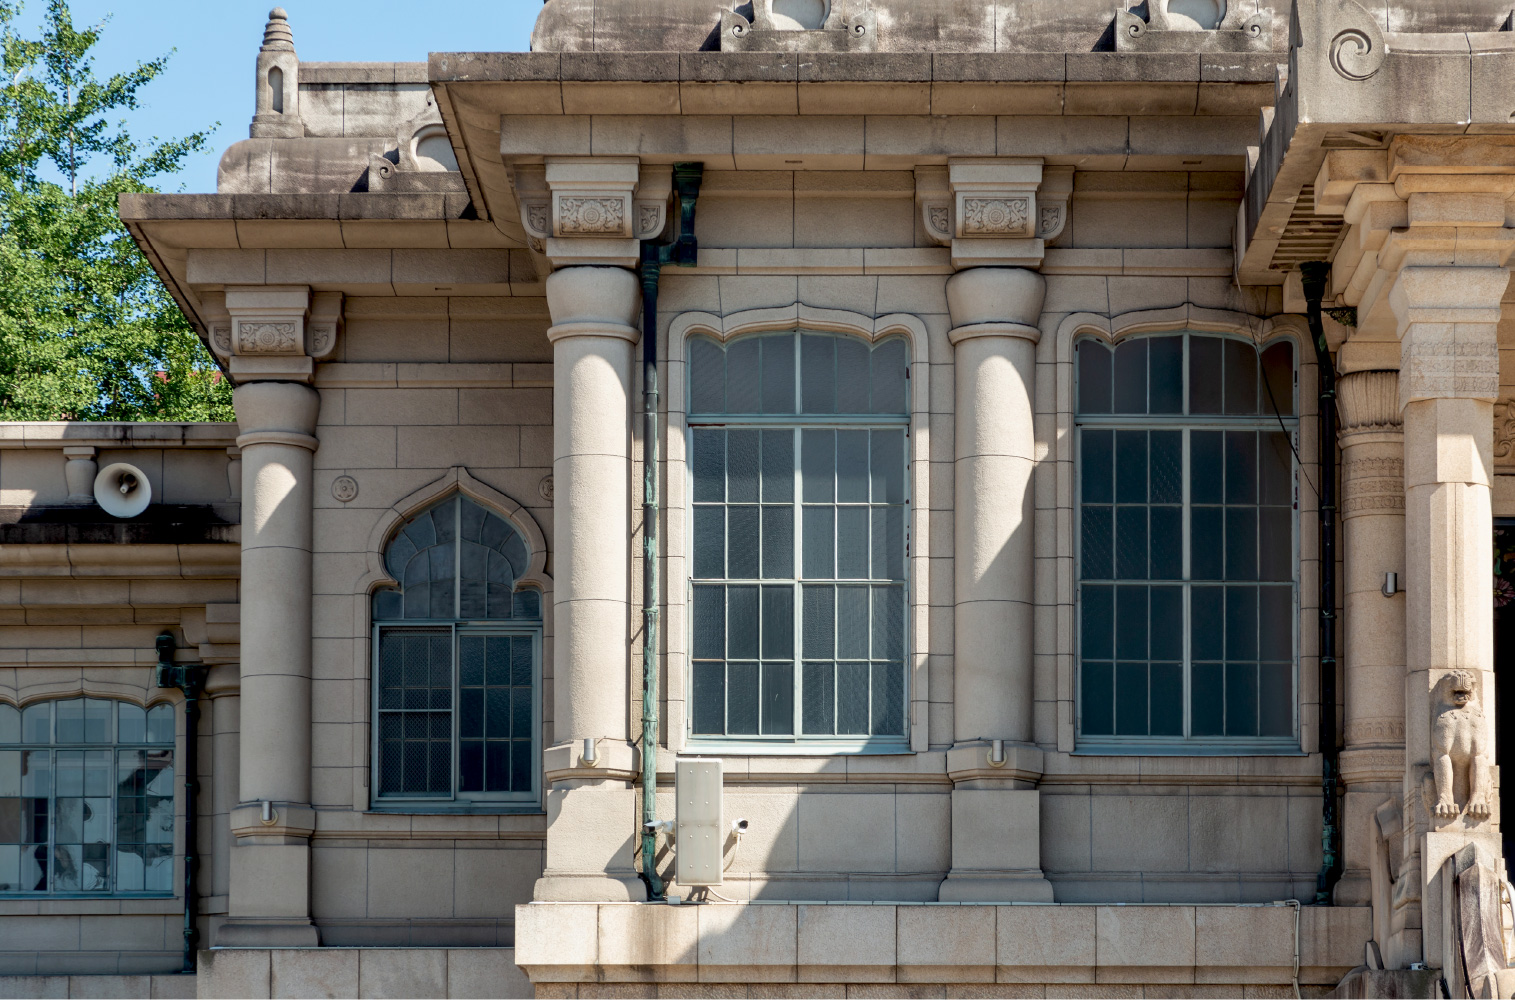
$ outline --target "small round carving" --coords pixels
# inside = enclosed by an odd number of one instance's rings
[[[1348,28],[1337,34],[1332,40],[1329,50],[1330,65],[1344,78],[1356,81],[1362,81],[1370,78],[1380,69],[1385,58],[1381,47],[1375,47],[1373,40],[1367,32],[1356,28]]]
[[[552,502],[554,499],[554,477],[550,475],[545,477],[540,481],[538,489],[539,496],[545,501]]]
[[[359,492],[359,486],[355,478],[347,475],[341,475],[334,480],[331,488],[332,496],[337,500],[344,503],[349,502],[356,498]]]

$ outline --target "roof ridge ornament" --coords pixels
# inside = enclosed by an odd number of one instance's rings
[[[850,17],[842,14],[842,0],[750,0],[750,18],[737,11],[722,11],[719,37],[721,51],[876,52],[876,16],[872,10],[854,10]]]
[[[288,15],[283,7],[275,7],[269,12],[268,21],[265,27],[263,43],[259,51],[294,51],[292,31],[288,23]]]
[[[1147,0],[1142,4],[1115,13],[1114,33],[1117,51],[1206,52],[1268,51],[1272,41],[1272,12],[1265,9],[1248,17],[1237,0]],[[1146,8],[1145,20],[1136,10],[1142,6]]]

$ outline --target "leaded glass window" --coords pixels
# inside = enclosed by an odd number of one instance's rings
[[[1079,740],[1081,746],[1296,746],[1296,639],[1298,611],[1295,367],[1293,343],[1280,340],[1260,349],[1249,340],[1193,333],[1128,338],[1112,349],[1100,340],[1084,339],[1077,346],[1079,525]]]
[[[693,504],[691,737],[777,743],[820,742],[869,746],[897,746],[906,740],[906,559],[908,548],[908,351],[904,339],[888,339],[874,345],[853,337],[804,332],[742,337],[726,345],[699,336],[690,340],[691,462]]]
[[[374,765],[379,806],[432,810],[471,807],[537,807],[539,790],[542,593],[516,583],[526,573],[531,554],[525,541],[511,523],[464,495],[456,494],[404,521],[385,550],[385,567],[400,586],[378,591],[373,600],[376,640]]]
[[[149,709],[111,699],[77,698],[33,703],[22,708],[0,703],[0,893],[39,895],[172,895],[174,886],[175,789],[174,784],[175,713],[167,703]]]

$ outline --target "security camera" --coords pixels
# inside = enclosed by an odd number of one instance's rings
[[[739,818],[732,822],[732,831],[739,837],[748,832],[749,828],[749,821],[744,818]]]

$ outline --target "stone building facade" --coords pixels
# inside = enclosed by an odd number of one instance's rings
[[[797,0],[547,0],[528,53],[432,53],[426,63],[301,63],[286,13],[272,12],[259,53],[252,135],[223,154],[216,194],[122,196],[125,224],[237,388],[235,425],[0,424],[0,972],[18,993],[114,990],[146,996],[1280,996],[1448,988],[1455,995],[1511,995],[1503,942],[1499,668],[1490,551],[1499,518],[1514,517],[1515,30],[1499,3],[1220,0]],[[691,759],[722,762],[724,818],[715,885],[679,883],[674,773]]]

